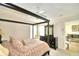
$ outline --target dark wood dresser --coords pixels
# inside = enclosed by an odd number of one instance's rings
[[[51,35],[49,37],[49,46],[52,48],[57,49],[58,47],[58,43],[57,38],[56,38]],[[48,36],[40,36],[40,40],[44,41],[48,43]]]

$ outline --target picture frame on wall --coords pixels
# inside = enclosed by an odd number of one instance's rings
[[[72,32],[79,32],[79,25],[72,25]]]

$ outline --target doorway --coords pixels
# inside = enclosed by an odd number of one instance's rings
[[[79,21],[69,21],[71,22],[67,22],[65,25],[65,31],[66,43],[65,41],[66,45],[66,50],[70,52],[70,53],[74,53],[79,54],[79,24],[78,26],[79,22]]]

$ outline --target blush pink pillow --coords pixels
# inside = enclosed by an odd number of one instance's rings
[[[24,45],[22,42],[17,39],[17,40],[13,38],[10,39],[10,44],[11,42],[13,49],[14,47],[16,51],[17,49],[17,51],[25,53],[26,52],[30,49],[29,48],[25,46]]]
[[[10,42],[14,48],[19,50],[20,49],[23,47],[22,41],[21,43],[18,39],[15,39],[11,37],[10,40]]]

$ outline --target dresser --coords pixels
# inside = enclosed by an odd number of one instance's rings
[[[58,47],[58,42],[57,38],[56,38],[51,35],[49,37],[49,47],[55,49],[59,48]],[[47,44],[48,42],[48,36],[40,36],[40,40],[45,41]]]

